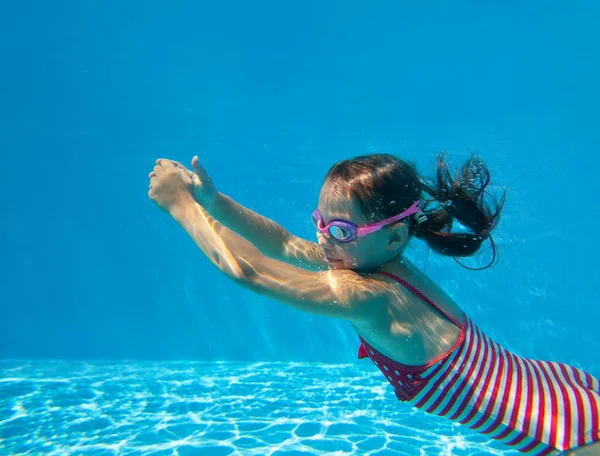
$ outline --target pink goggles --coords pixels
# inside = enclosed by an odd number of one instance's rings
[[[383,227],[401,220],[419,212],[420,210],[420,200],[417,200],[405,211],[397,215],[373,224],[360,227],[350,221],[339,219],[333,220],[326,226],[324,221],[318,210],[314,211],[312,217],[313,223],[320,233],[328,233],[336,240],[342,243],[350,242],[359,237],[367,235],[377,231]]]

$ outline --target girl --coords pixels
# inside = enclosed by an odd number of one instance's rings
[[[338,162],[326,175],[313,218],[317,231],[318,244],[295,237],[276,223],[249,210],[218,192],[196,156],[192,161],[193,172],[173,161],[159,159],[150,177],[149,197],[162,209],[169,212],[217,267],[240,285],[303,311],[348,320],[360,336],[359,358],[369,357],[392,385],[399,400],[431,413],[452,419],[526,453],[538,455],[556,454],[578,448],[572,455],[600,454],[600,400],[599,380],[570,365],[521,358],[490,340],[446,293],[402,255],[413,236],[423,240],[436,252],[456,258],[474,255],[485,241],[490,241],[496,258],[491,232],[496,227],[505,197],[491,208],[484,200],[491,175],[481,160],[473,156],[453,179],[441,154],[437,164],[437,179],[432,182],[421,179],[411,165],[388,154],[375,154]],[[451,232],[454,219],[460,221],[470,232]]]

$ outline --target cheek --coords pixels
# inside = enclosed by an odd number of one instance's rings
[[[364,262],[375,256],[379,256],[381,253],[382,244],[380,239],[378,239],[374,236],[366,236],[368,237],[361,238],[357,241],[339,245],[335,250],[338,257],[344,260],[344,262],[350,265]]]
[[[357,254],[357,249],[353,243],[342,245],[337,245],[333,250],[336,257],[340,259],[342,264],[347,267],[351,266],[355,261]]]
[[[383,244],[377,239],[375,237],[371,237],[356,245],[354,252],[356,257],[363,261],[381,255],[382,251]]]
[[[368,257],[371,250],[371,248],[368,243],[362,242],[357,243],[352,243],[346,246],[344,250],[344,258],[347,262],[351,264],[355,264],[364,261],[365,258]]]
[[[376,249],[378,248],[378,245],[371,242],[359,242],[357,243],[350,243],[341,248],[337,251],[337,255],[343,260],[338,264],[331,264],[329,265],[331,269],[354,269],[362,265],[369,264],[378,257],[379,253]],[[360,241],[367,241],[366,239]]]

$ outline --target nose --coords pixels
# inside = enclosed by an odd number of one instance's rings
[[[317,232],[317,237],[318,245],[323,246],[329,244],[331,236],[329,233],[322,233],[318,231]]]

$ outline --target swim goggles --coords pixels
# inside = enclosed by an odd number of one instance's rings
[[[313,223],[318,230],[322,234],[327,232],[336,240],[342,243],[350,242],[359,237],[373,233],[385,226],[396,222],[417,213],[417,223],[422,223],[427,218],[419,208],[420,200],[417,200],[405,211],[395,216],[383,220],[373,224],[367,225],[361,227],[349,221],[341,219],[332,220],[329,224],[325,225],[324,221],[318,210],[314,211],[312,217]]]

